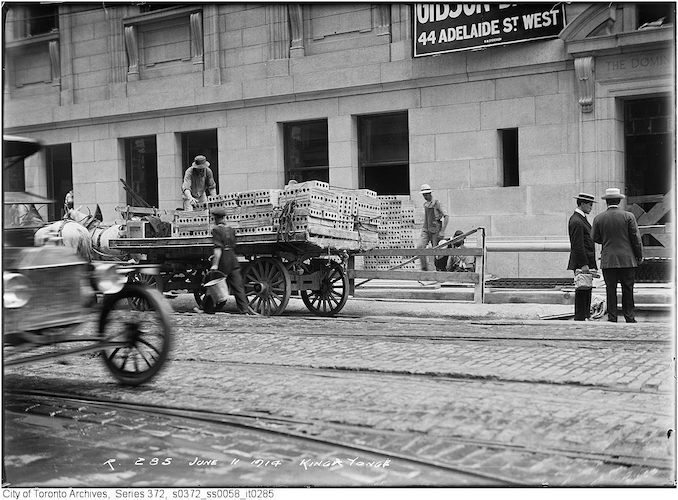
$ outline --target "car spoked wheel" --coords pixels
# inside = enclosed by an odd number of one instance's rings
[[[151,379],[158,372],[168,356],[171,341],[170,308],[157,290],[135,285],[128,285],[119,293],[105,297],[99,324],[99,331],[104,343],[109,344],[102,351],[102,359],[109,370],[118,381],[126,385],[139,385]],[[133,300],[143,300],[147,307],[143,311],[129,306]]]

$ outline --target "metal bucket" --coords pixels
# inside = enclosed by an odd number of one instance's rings
[[[229,293],[228,286],[226,282],[226,277],[222,275],[222,276],[209,281],[204,285],[206,289],[206,294],[212,298],[214,304],[216,305],[226,301],[228,297]]]

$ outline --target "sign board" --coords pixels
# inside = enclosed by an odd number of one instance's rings
[[[517,43],[532,40],[557,37],[565,25],[565,12],[563,3],[552,4],[536,3],[508,4],[494,3],[490,4],[415,4],[414,27],[414,57]]]

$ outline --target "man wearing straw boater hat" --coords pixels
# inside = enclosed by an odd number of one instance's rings
[[[591,235],[591,225],[587,218],[595,202],[593,194],[581,193],[575,197],[577,207],[568,222],[568,229],[570,244],[570,255],[567,269],[574,271],[576,277],[579,273],[590,274],[592,269],[597,269],[595,254],[595,245]],[[590,312],[592,293],[592,287],[575,287],[574,321],[583,321],[590,318]]]
[[[635,216],[631,213],[620,208],[621,200],[626,197],[621,193],[619,188],[608,188],[601,198],[607,201],[607,210],[594,218],[591,235],[594,242],[602,244],[601,259],[601,266],[606,287],[608,321],[617,322],[617,284],[621,283],[622,299],[622,311],[627,323],[635,323],[633,290],[635,278],[635,269],[643,260],[643,249],[640,234]]]
[[[207,203],[207,196],[216,194],[216,185],[212,171],[209,167],[210,164],[204,155],[197,155],[192,164],[185,172],[182,187],[182,191],[184,202],[184,210],[192,211],[197,203]]]

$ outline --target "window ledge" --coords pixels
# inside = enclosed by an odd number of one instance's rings
[[[622,52],[631,48],[646,46],[656,44],[662,44],[673,42],[674,25],[669,25],[661,28],[640,30],[610,35],[601,36],[568,41],[566,43],[568,53],[576,57],[595,54],[598,55],[609,54]]]
[[[125,26],[132,25],[139,25],[149,23],[180,17],[184,17],[193,13],[202,11],[202,6],[197,7],[184,7],[173,9],[148,13],[127,17],[123,19],[123,23]]]
[[[58,30],[53,30],[52,32],[28,37],[10,41],[7,42],[5,47],[9,50],[32,45],[36,45],[45,43],[54,40],[59,40],[60,34]]]

